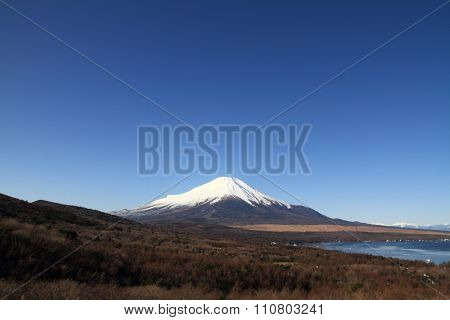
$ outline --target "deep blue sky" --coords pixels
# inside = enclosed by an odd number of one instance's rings
[[[441,4],[442,0],[404,1],[36,1],[8,0],[10,4],[192,125],[263,123],[275,114]],[[314,208],[329,216],[371,222],[448,223],[450,210],[450,9],[450,4],[279,119],[277,123],[312,123],[314,127],[305,150],[313,171],[311,176],[272,176],[273,180]],[[0,192],[28,200],[44,199],[105,210],[128,208],[143,204],[181,177],[138,177],[136,166],[136,126],[143,124],[177,124],[174,120],[0,3]],[[258,176],[244,176],[237,172],[237,176],[265,193],[293,203],[298,202]],[[215,177],[195,175],[175,188],[172,193],[182,192]]]

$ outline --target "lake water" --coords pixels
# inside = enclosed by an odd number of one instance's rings
[[[335,250],[350,253],[362,253],[409,260],[419,260],[436,263],[437,264],[450,261],[450,241],[404,241],[400,242],[375,242],[355,243],[349,242],[323,243],[316,246],[330,250]]]

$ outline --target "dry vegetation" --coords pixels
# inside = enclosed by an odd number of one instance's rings
[[[329,225],[324,224],[320,225],[297,225],[293,224],[289,225],[277,224],[254,224],[252,225],[246,225],[234,226],[234,227],[247,230],[258,231],[283,232],[338,232],[342,231],[353,232],[376,233],[384,233],[407,234],[430,235],[439,235],[448,236],[448,233],[429,230],[418,230],[397,228],[377,226],[351,226]]]
[[[110,217],[99,213],[64,207],[30,204],[10,198],[0,197],[0,296],[12,299],[407,299],[441,299],[450,292],[449,264],[437,266],[419,262],[392,260],[366,255],[353,255],[312,248],[290,246],[286,240],[278,239],[276,244],[271,244],[274,240],[263,234],[223,228],[192,225],[184,226],[144,226]],[[34,275],[86,242],[89,243],[31,283],[18,290],[14,290]]]

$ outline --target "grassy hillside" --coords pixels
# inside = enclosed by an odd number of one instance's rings
[[[5,196],[0,196],[0,296],[15,299],[212,299],[220,298],[231,299],[320,299],[403,299],[443,299],[439,292],[449,295],[450,289],[449,264],[437,266],[424,263],[389,259],[366,255],[354,255],[286,245],[291,240],[282,236],[234,229],[216,226],[194,225],[141,225],[114,217],[97,211],[45,202],[29,203]],[[67,255],[68,257],[19,290],[14,289]]]

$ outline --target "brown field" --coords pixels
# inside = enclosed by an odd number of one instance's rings
[[[273,224],[254,224],[252,225],[246,225],[234,226],[232,227],[237,228],[254,231],[279,232],[288,232],[305,233],[310,232],[314,233],[319,232],[342,232],[385,233],[405,234],[422,235],[436,235],[449,236],[449,233],[429,230],[420,230],[396,228],[377,226],[350,226],[328,225],[295,225]]]

